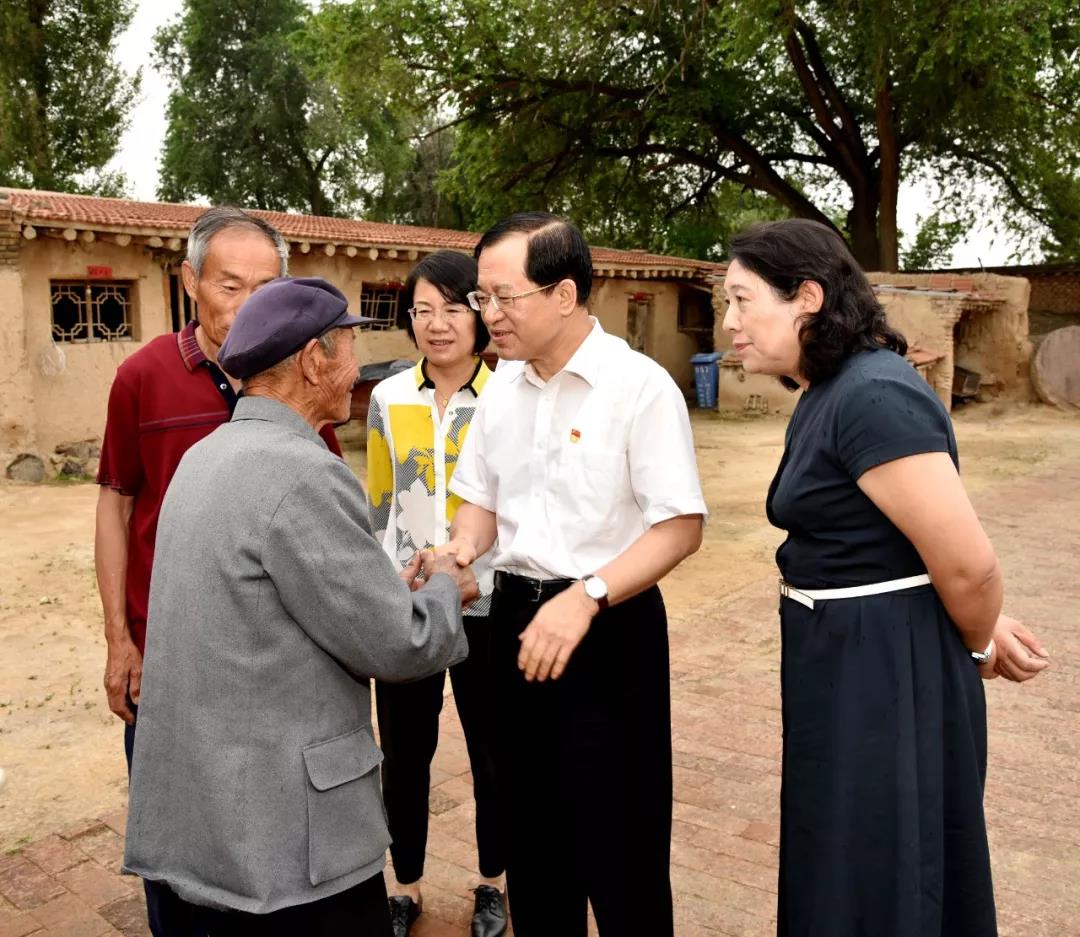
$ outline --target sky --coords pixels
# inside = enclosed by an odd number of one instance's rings
[[[166,112],[168,89],[162,76],[155,71],[152,62],[154,32],[182,12],[182,0],[145,0],[136,4],[137,10],[130,27],[120,38],[117,48],[118,60],[129,73],[142,68],[142,88],[140,100],[132,112],[129,129],[122,135],[119,151],[109,165],[110,169],[123,171],[128,178],[130,195],[138,200],[155,201],[158,181],[158,160],[166,130]],[[1016,262],[1035,262],[1039,257],[1028,254],[1015,261],[1011,257],[1016,245],[1005,236],[996,236],[988,222],[975,227],[962,242],[954,247],[950,262],[941,266],[965,267],[996,266]],[[901,231],[916,231],[919,218],[929,216],[933,210],[934,193],[926,184],[902,184],[899,201],[898,222]]]

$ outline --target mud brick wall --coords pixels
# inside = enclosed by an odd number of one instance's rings
[[[1027,274],[1031,285],[1030,307],[1032,311],[1080,315],[1080,266],[1073,270],[1059,271],[1041,273],[1033,270]]]
[[[987,273],[967,275],[932,274],[891,274],[871,273],[868,278],[875,284],[890,321],[912,343],[944,353],[945,357],[930,372],[930,383],[947,406],[951,398],[953,365],[957,365],[979,373],[982,378],[982,393],[1019,399],[1032,399],[1029,369],[1032,348],[1028,336],[1028,307],[1030,288],[1027,279]]]
[[[13,220],[11,202],[0,197],[0,267],[14,268],[17,264],[19,245],[21,238],[21,233],[18,225]]]

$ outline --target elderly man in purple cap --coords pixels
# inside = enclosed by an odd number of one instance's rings
[[[475,580],[449,557],[419,556],[400,574],[370,534],[364,494],[351,472],[317,435],[321,426],[346,419],[357,370],[350,330],[362,321],[348,314],[346,297],[324,280],[282,278],[263,287],[245,303],[219,353],[220,365],[244,384],[232,420],[189,449],[178,467],[162,506],[153,570],[140,713],[131,782],[125,869],[173,889],[190,918],[191,929],[233,935],[392,934],[382,870],[389,840],[379,786],[380,753],[372,735],[368,678],[403,682],[436,673],[467,656],[460,609],[477,596]]]

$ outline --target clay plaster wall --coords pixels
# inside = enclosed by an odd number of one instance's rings
[[[32,387],[25,338],[25,321],[22,314],[22,278],[14,267],[0,266],[0,361],[4,361],[4,369],[0,381],[0,467],[7,465],[16,454],[33,450],[36,445],[35,419]]]
[[[944,353],[945,357],[929,372],[930,383],[946,405],[950,406],[954,364],[981,374],[983,392],[1015,398],[1030,399],[1032,395],[1029,372],[1031,345],[1028,339],[1028,305],[1030,290],[1027,279],[984,273],[971,275],[971,289],[979,296],[975,298],[962,294],[929,289],[932,274],[891,274],[871,273],[868,278],[879,287],[878,295],[892,324],[912,343]],[[888,288],[892,287],[922,287],[919,291]]]
[[[34,452],[46,460],[59,443],[101,437],[106,415],[108,395],[117,366],[149,340],[171,330],[168,269],[181,258],[134,244],[123,247],[102,238],[89,243],[42,236],[31,241],[17,237],[18,229],[7,230],[0,217],[0,234],[8,235],[0,261],[0,355],[11,364],[3,383],[3,408],[0,412],[0,452],[5,464],[18,452]],[[111,266],[113,279],[133,283],[133,341],[53,344],[51,333],[50,280],[88,278],[88,266]],[[646,334],[646,352],[667,368],[685,391],[693,387],[689,357],[697,350],[694,337],[678,332],[679,287],[676,283],[614,279],[597,280],[590,306],[608,332],[625,338],[629,303],[634,294],[645,292],[652,296],[653,306]],[[373,261],[363,253],[350,259],[342,250],[331,257],[315,249],[309,254],[293,253],[289,261],[292,276],[325,276],[347,295],[352,311],[358,311],[362,283],[403,283],[414,262],[383,258]],[[417,352],[405,329],[356,332],[356,352],[361,364],[397,358],[414,358]],[[64,368],[53,375],[49,370],[62,356]]]
[[[33,450],[45,459],[59,443],[102,436],[109,389],[117,366],[147,341],[170,330],[170,319],[167,301],[167,276],[148,250],[101,242],[88,244],[41,237],[22,244],[19,266],[22,286],[23,341],[32,400],[34,428]],[[86,279],[88,265],[112,266],[113,279],[132,283],[134,341],[53,344],[51,333],[50,279]],[[62,359],[63,366],[59,373],[50,373]]]
[[[699,350],[694,336],[678,331],[679,287],[676,283],[661,281],[646,281],[624,278],[595,279],[593,292],[589,305],[591,311],[599,320],[605,331],[626,339],[629,310],[635,296],[644,295],[651,299],[652,307],[645,335],[645,352],[665,368],[684,392],[691,393],[693,385],[693,372],[688,359]]]

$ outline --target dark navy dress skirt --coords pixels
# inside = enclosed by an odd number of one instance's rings
[[[931,585],[895,593],[816,602],[814,610],[781,598],[783,724],[784,736],[778,927],[780,937],[992,937],[997,931],[982,799],[986,762],[986,722],[983,686],[976,667]],[[797,588],[819,589],[861,585],[918,575],[926,570],[913,546],[857,487],[856,480],[869,468],[907,455],[940,451],[958,459],[949,416],[928,386],[902,357],[885,350],[855,354],[833,379],[812,386],[801,398],[789,426],[783,460],[769,491],[769,521],[789,533],[776,558],[783,578]]]

